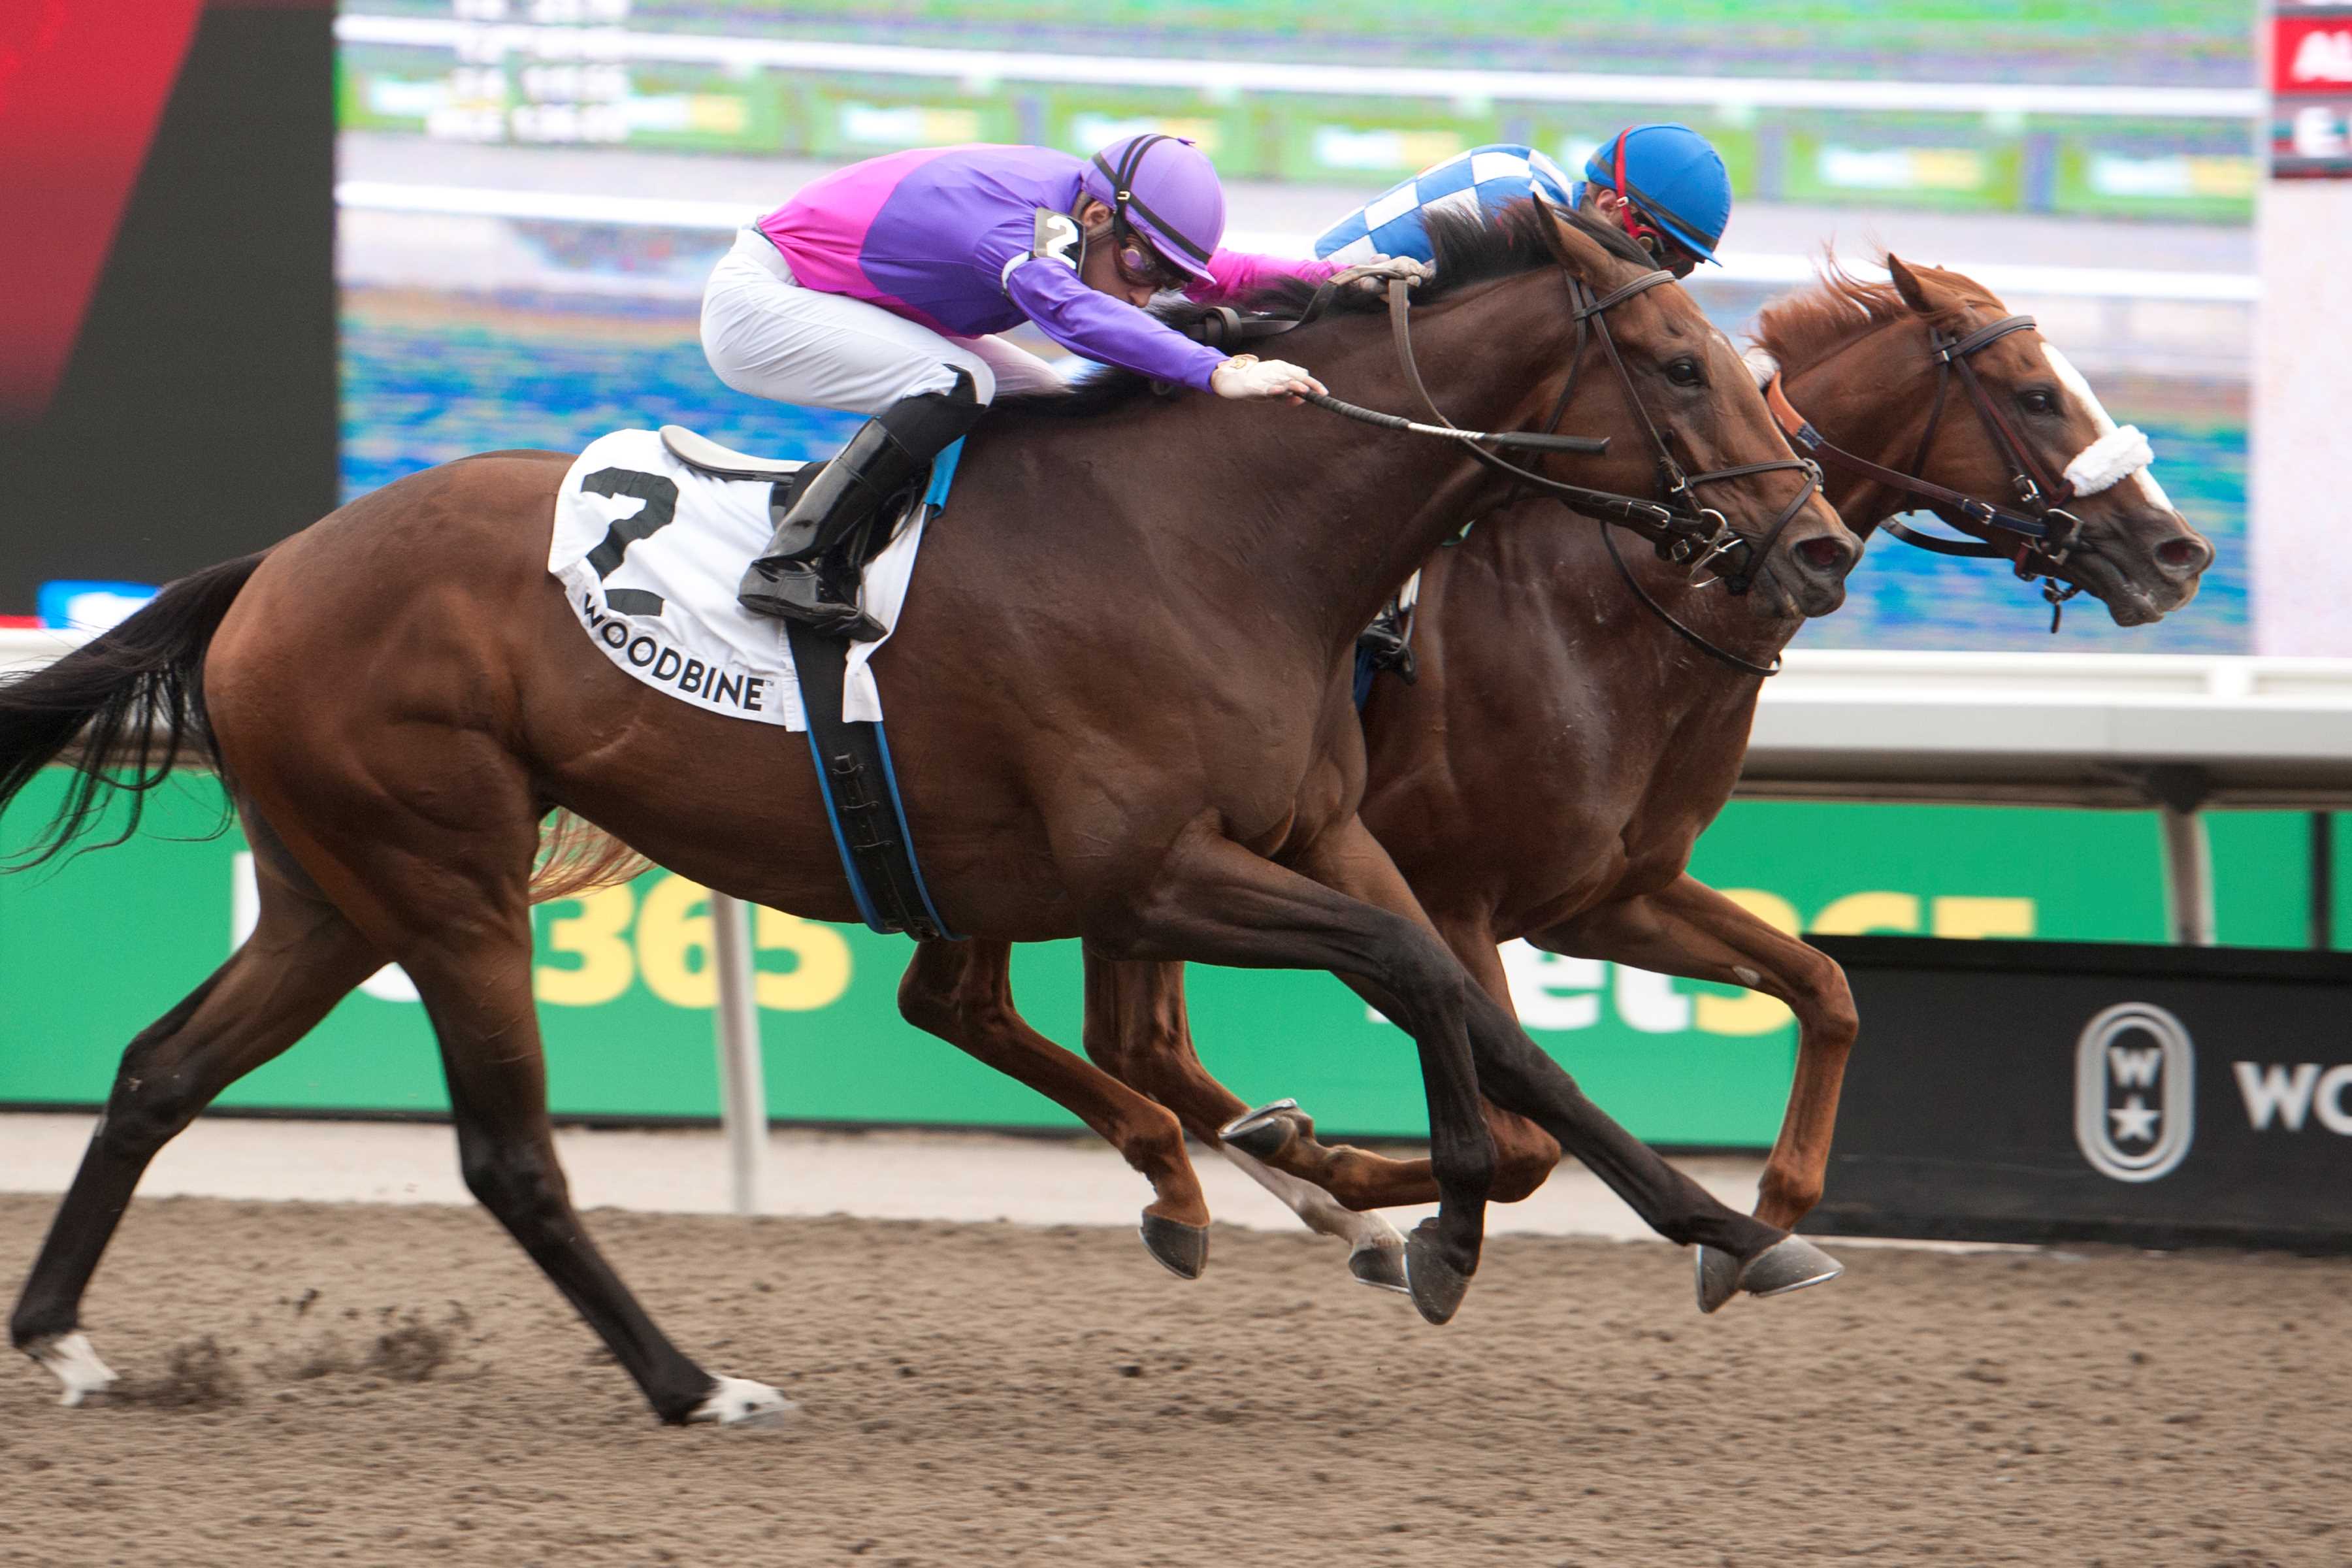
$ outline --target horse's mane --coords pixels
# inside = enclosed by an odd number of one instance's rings
[[[1932,276],[1959,297],[1960,303],[1921,316],[1902,296],[1892,281],[1867,281],[1847,271],[1833,251],[1826,252],[1815,284],[1768,304],[1762,310],[1752,339],[1777,363],[1787,364],[1812,363],[1835,347],[1867,331],[1895,322],[1923,319],[1948,331],[1963,327],[1968,306],[2002,307],[1996,298],[1965,275],[1938,268],[1914,267],[1913,271]]]
[[[1412,290],[1415,304],[1435,303],[1483,283],[1554,264],[1544,233],[1545,210],[1523,198],[1492,215],[1442,209],[1424,213],[1426,228],[1435,259],[1434,275]],[[1074,380],[1067,390],[1003,396],[992,405],[992,414],[1088,417],[1128,405],[1149,390],[1150,379],[1125,370],[1101,366]],[[1317,287],[1299,279],[1285,279],[1238,303],[1251,312],[1295,320],[1305,312]],[[1654,263],[1631,237],[1572,210],[1554,205],[1547,210],[1614,255],[1645,270]],[[1370,313],[1388,309],[1384,293],[1347,290],[1335,293],[1326,309],[1326,315]],[[1176,299],[1156,304],[1150,313],[1181,331],[1213,313],[1214,308]],[[1260,344],[1264,353],[1279,354],[1280,338]]]

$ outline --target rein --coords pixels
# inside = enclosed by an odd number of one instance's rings
[[[1660,502],[1563,483],[1505,461],[1474,446],[1465,448],[1483,464],[1512,476],[1515,489],[1529,486],[1603,523],[1602,537],[1613,563],[1635,598],[1684,640],[1727,666],[1748,674],[1769,678],[1781,668],[1778,657],[1767,667],[1720,647],[1675,616],[1640,584],[1624,561],[1605,524],[1628,526],[1651,542],[1658,555],[1696,571],[1720,560],[1734,566],[1716,573],[1731,595],[1744,595],[1782,532],[1821,488],[1821,468],[1809,459],[1795,457],[1693,474],[1683,469],[1645,407],[1606,322],[1608,310],[1653,288],[1677,281],[1670,272],[1653,269],[1598,296],[1580,279],[1563,272],[1578,335],[1568,374],[1547,425],[1547,432],[1564,417],[1576,388],[1590,338],[1597,334],[1656,457],[1664,497]],[[1720,511],[1697,504],[1694,487],[1783,469],[1802,471],[1809,479],[1759,540],[1734,530]],[[1423,384],[1411,344],[1407,289],[1402,280],[1392,280],[1388,293],[1392,329],[1407,383],[1434,420],[1453,429]]]
[[[1401,339],[1401,352],[1411,381],[1439,423],[1431,425],[1354,405],[1323,394],[1302,394],[1302,401],[1351,420],[1391,431],[1458,441],[1476,451],[1474,442],[1594,457],[1607,454],[1609,438],[1564,436],[1545,432],[1488,432],[1462,429],[1444,418],[1422,390],[1407,339]],[[1296,318],[1244,315],[1230,307],[1214,307],[1195,327],[1199,338],[1206,346],[1226,348],[1286,333],[1315,321],[1324,313],[1334,288],[1328,281],[1319,287],[1305,310]],[[1401,279],[1391,282],[1391,316],[1401,322],[1394,300],[1406,286]]]
[[[1656,458],[1668,507],[1680,525],[1679,537],[1661,548],[1664,554],[1696,570],[1721,557],[1729,563],[1735,551],[1740,553],[1735,567],[1716,573],[1732,595],[1745,595],[1784,530],[1821,489],[1821,470],[1816,463],[1797,456],[1692,474],[1681,468],[1643,402],[1607,324],[1606,310],[1633,295],[1674,279],[1671,272],[1653,271],[1598,298],[1580,279],[1567,279],[1578,329],[1577,347],[1554,418],[1565,408],[1581,369],[1588,321],[1597,335],[1629,401],[1641,421]],[[1720,511],[1697,505],[1694,488],[1780,470],[1801,471],[1808,479],[1758,541],[1732,529]],[[1757,668],[1702,643],[1726,660],[1742,668]],[[1677,626],[1696,641],[1696,634]]]
[[[2044,578],[2043,597],[2053,607],[2053,632],[2057,629],[2061,605],[2081,592],[2079,585],[2059,584],[2080,521],[2062,508],[2074,492],[2063,478],[2053,479],[2001,415],[1970,364],[1969,356],[2012,332],[2036,329],[2033,317],[2012,314],[1956,339],[1935,333],[1931,356],[1938,374],[1928,420],[1907,470],[1894,469],[1839,447],[1826,439],[1791,404],[1778,369],[1763,390],[1775,417],[1794,445],[1828,465],[1927,503],[1941,515],[1948,509],[1979,525],[2017,538],[2014,548],[1983,539],[1953,540],[1915,530],[1890,517],[1882,525],[1891,535],[1916,547],[1948,556],[2010,560],[2020,581]],[[1955,371],[2011,471],[2022,511],[1983,500],[1916,476],[1931,447]]]
[[[1512,477],[1514,489],[1530,488],[1552,496],[1571,510],[1601,521],[1611,558],[1636,599],[1688,643],[1732,668],[1764,678],[1779,673],[1780,660],[1763,666],[1719,647],[1666,611],[1633,577],[1605,525],[1614,523],[1640,532],[1660,556],[1696,571],[1721,561],[1715,575],[1732,595],[1744,595],[1785,529],[1821,489],[1820,466],[1799,456],[1693,474],[1683,468],[1648,413],[1606,322],[1608,310],[1652,288],[1677,281],[1669,271],[1654,269],[1598,296],[1580,279],[1564,272],[1577,335],[1570,372],[1543,432],[1484,432],[1457,427],[1437,406],[1419,371],[1411,339],[1409,283],[1391,279],[1386,296],[1397,353],[1409,385],[1434,424],[1370,410],[1323,395],[1307,394],[1302,400],[1352,420],[1385,429],[1453,440],[1479,463]],[[1507,461],[1480,444],[1600,456],[1608,450],[1608,439],[1559,436],[1555,432],[1574,394],[1591,336],[1598,336],[1655,454],[1664,496],[1659,501],[1566,483]],[[1803,472],[1809,479],[1759,539],[1736,531],[1719,510],[1697,504],[1694,488],[1783,469]],[[1329,300],[1332,285],[1325,283],[1297,319],[1248,318],[1226,307],[1213,311],[1199,324],[1202,340],[1214,347],[1280,335],[1318,319]]]

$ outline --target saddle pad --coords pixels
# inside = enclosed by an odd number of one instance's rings
[[[726,480],[690,468],[671,455],[655,430],[614,431],[592,443],[570,468],[557,496],[549,566],[593,643],[619,668],[669,696],[715,713],[803,731],[807,724],[782,624],[744,612],[735,600],[739,580],[772,535],[769,480]],[[893,627],[903,605],[925,522],[944,494],[956,452],[950,449],[937,464],[932,485],[896,539],[866,569],[862,605],[887,628]],[[869,661],[885,638],[849,646],[843,716],[849,721],[879,721],[883,710]]]

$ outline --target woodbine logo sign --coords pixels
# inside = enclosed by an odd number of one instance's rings
[[[2144,1002],[2126,1002],[2105,1008],[2088,1021],[2078,1038],[2075,1067],[2074,1136],[2084,1159],[2103,1174],[2120,1182],[2145,1183],[2161,1178],[2179,1167],[2189,1152],[2196,1127],[2195,1047],[2187,1028],[2169,1010]],[[2251,1131],[2298,1134],[2314,1126],[2338,1136],[2352,1137],[2352,1064],[2234,1062],[2231,1070]]]
[[[2117,1181],[2137,1183],[2157,1180],[2175,1169],[2187,1155],[2194,1134],[2195,1092],[2194,1047],[2187,1029],[2172,1013],[2150,1004],[2133,1002],[2110,1006],[2094,1016],[2079,1036],[2076,1054],[2075,1135],[2084,1156],[2100,1173]]]

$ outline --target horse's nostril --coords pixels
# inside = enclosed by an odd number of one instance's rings
[[[1844,545],[1835,538],[1824,536],[1805,541],[1795,547],[1795,552],[1807,566],[1824,573],[1843,570],[1849,563],[1849,554]]]
[[[2210,545],[2193,536],[2170,539],[2156,548],[2155,554],[2159,563],[2168,568],[2201,571],[2210,561],[2212,552]]]

